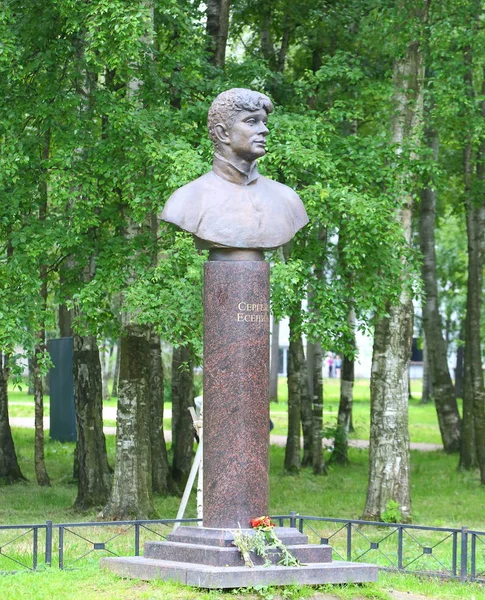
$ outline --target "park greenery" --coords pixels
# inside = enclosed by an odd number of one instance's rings
[[[32,447],[34,431],[27,428],[14,428],[16,447],[23,470],[30,481],[1,488],[0,522],[13,524],[42,523],[49,519],[57,523],[97,520],[96,511],[80,513],[71,509],[78,487],[72,477],[72,463],[75,444],[46,440],[46,464],[53,487],[38,487],[35,481]],[[330,465],[328,477],[322,479],[305,469],[289,483],[284,471],[284,448],[271,445],[271,490],[270,505],[272,514],[287,513],[290,508],[302,514],[314,514],[336,517],[359,518],[365,497],[368,462],[368,451],[364,449],[349,449],[350,465]],[[442,452],[413,450],[411,454],[413,507],[414,521],[418,524],[459,527],[465,523],[471,528],[483,529],[482,500],[483,491],[477,478],[471,473],[454,469],[455,458]],[[60,596],[62,588],[68,586],[74,590],[81,586],[84,597],[152,598],[219,598],[219,592],[197,592],[166,582],[133,583],[99,570],[97,564],[102,551],[82,558],[76,569],[58,572],[56,553],[52,568],[41,567],[39,572],[4,576],[0,588],[9,600],[25,597],[27,591],[34,600]],[[378,584],[324,588],[319,593],[327,593],[333,598],[369,598],[389,600],[388,590],[393,589],[441,600],[468,597],[478,600],[484,597],[484,590],[475,585],[381,573]],[[417,392],[410,405],[410,436],[412,441],[430,442],[440,436],[434,406],[420,404]],[[243,598],[311,598],[318,590],[304,587],[283,590],[263,588],[239,593]],[[90,547],[85,541],[66,530],[64,539],[66,564],[84,554]],[[12,415],[32,418],[34,408],[32,399],[24,392],[12,391]],[[357,420],[363,429],[369,426],[369,390],[364,381],[358,381],[355,401],[363,407]],[[157,496],[155,503],[158,513],[167,518],[176,516],[179,498]],[[16,544],[5,548],[7,553],[29,563],[29,545]],[[103,532],[86,530],[81,534],[90,539],[108,539],[122,530],[116,527]],[[339,393],[337,381],[326,380],[330,407],[337,408]],[[131,554],[130,541],[121,536],[108,545],[113,551]],[[110,463],[115,458],[115,436],[110,433],[106,438]],[[285,410],[286,404],[283,394],[280,402],[272,405],[272,419]],[[188,516],[196,515],[196,501],[193,493],[188,509]],[[12,535],[9,531],[0,533],[0,543],[5,545]],[[335,423],[336,413],[324,416],[328,426]],[[2,556],[0,568],[10,570],[8,558]],[[332,540],[336,550],[341,550],[339,537]],[[382,533],[369,530],[366,535],[382,537]],[[147,540],[158,527],[152,524]],[[428,539],[424,533],[419,533],[421,543]],[[336,530],[335,525],[329,525],[328,534]],[[429,423],[425,431],[419,426],[423,423]],[[324,454],[327,459],[331,453],[329,448]],[[442,558],[447,563],[450,557],[446,555]],[[377,552],[373,560],[380,558]]]
[[[333,511],[322,495],[332,486],[358,482],[359,495],[345,494],[346,505],[334,505],[341,514],[380,520],[392,502],[403,521],[454,523],[457,505],[470,509],[485,483],[485,408],[482,301],[485,206],[485,11],[482,0],[409,0],[342,0],[337,2],[228,0],[147,0],[139,1],[5,0],[0,17],[0,467],[1,493],[15,507],[35,479],[45,518],[70,505],[79,514],[114,520],[172,514],[191,467],[194,434],[188,410],[199,393],[202,346],[202,267],[207,255],[194,250],[191,237],[158,220],[165,201],[174,190],[210,170],[212,149],[206,130],[207,111],[215,95],[234,86],[266,92],[277,107],[269,122],[268,152],[259,164],[260,172],[297,190],[311,221],[285,248],[269,253],[274,331],[282,318],[290,318],[290,338],[287,391],[273,394],[276,432],[288,437],[284,452],[274,448],[272,509],[283,513],[293,508],[280,473],[294,477],[302,502],[308,487],[308,513]],[[50,363],[45,342],[55,337],[72,337],[77,449],[44,439],[46,376]],[[374,336],[370,404],[354,383],[355,334],[357,327]],[[24,382],[28,362],[35,421],[34,434],[12,429],[9,418],[19,407],[9,404]],[[425,378],[422,398],[409,401],[408,370],[413,330],[425,349]],[[322,378],[322,360],[327,351],[342,356],[341,382],[335,398]],[[103,434],[102,401],[110,403],[106,382],[113,377],[118,415],[117,439]],[[420,504],[421,474],[436,481],[443,475],[443,513],[433,513],[436,502]],[[409,454],[410,440],[442,442],[443,454]],[[369,454],[349,448],[349,439],[368,436]],[[447,365],[450,353],[458,355],[453,381]],[[334,438],[331,454],[322,448],[321,436]],[[430,429],[417,438],[420,413]],[[164,428],[172,430],[172,445],[165,444]],[[171,420],[164,419],[163,404],[172,408]],[[6,511],[6,522],[22,519]],[[480,515],[468,517],[480,526]]]

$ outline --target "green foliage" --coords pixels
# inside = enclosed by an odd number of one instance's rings
[[[381,517],[382,521],[388,523],[399,523],[403,522],[402,514],[400,510],[400,506],[399,503],[392,500],[389,500],[386,505],[386,508]]]
[[[353,301],[361,327],[365,327],[397,292],[405,244],[391,216],[396,208],[393,190],[395,176],[385,123],[389,119],[391,87],[384,65],[391,61],[387,46],[379,53],[370,45],[372,17],[351,1],[342,6],[339,15],[328,7],[315,7],[303,1],[291,6],[279,2],[270,8],[274,57],[258,55],[259,23],[265,10],[242,1],[234,3],[230,50],[225,72],[214,69],[207,61],[205,32],[198,6],[188,1],[154,2],[152,13],[148,4],[101,0],[86,4],[71,1],[21,3],[11,0],[0,24],[6,34],[0,64],[2,103],[0,191],[6,199],[0,210],[0,235],[14,250],[5,260],[5,315],[0,324],[0,347],[28,346],[18,325],[22,321],[32,333],[47,316],[39,305],[39,267],[47,267],[49,291],[55,305],[68,301],[77,311],[76,330],[107,336],[117,335],[119,295],[126,290],[126,307],[139,322],[152,323],[165,338],[178,344],[187,341],[201,348],[200,257],[190,250],[190,241],[166,226],[153,237],[145,228],[174,190],[210,169],[211,146],[205,131],[206,112],[215,93],[232,86],[247,86],[267,90],[279,106],[272,118],[267,157],[261,162],[261,171],[299,191],[312,222],[297,238],[286,263],[276,257],[272,280],[273,310],[278,317],[296,311],[307,292],[314,295],[313,311],[302,313],[301,326],[308,336],[338,350],[351,351],[346,317],[348,302]],[[279,70],[277,55],[289,26],[290,36],[286,70]],[[47,185],[47,216],[39,223],[38,209],[46,199],[41,183]],[[137,235],[127,243],[125,229],[133,222],[140,226]],[[361,22],[361,33],[348,34],[348,26]],[[358,122],[358,135],[349,135],[349,126]],[[336,32],[333,46],[326,43],[329,31]],[[313,69],[310,48],[320,56]],[[384,6],[372,9],[386,15]]]

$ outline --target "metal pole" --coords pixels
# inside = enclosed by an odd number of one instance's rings
[[[37,566],[38,543],[38,528],[34,526],[33,533],[33,570],[36,570]]]
[[[135,523],[134,528],[135,526],[135,556],[139,556],[140,554],[140,525],[139,523]]]
[[[398,526],[398,569],[401,570],[403,569],[403,530],[402,526]]]
[[[468,541],[468,533],[467,535],[468,527],[461,527],[461,563],[460,576],[462,581],[465,581],[467,578],[467,563]]]
[[[48,520],[46,522],[46,542],[45,557],[45,561],[48,566],[52,566],[52,521]]]
[[[184,492],[178,512],[176,516],[177,521],[174,525],[173,532],[180,526],[180,522],[183,518],[185,511],[194,483],[201,462],[202,454],[202,438],[200,438],[199,444],[189,476]]]
[[[63,569],[64,568],[63,555],[63,547],[64,529],[61,525],[59,528],[59,569]]]
[[[347,526],[347,559],[350,563],[352,559],[352,523],[348,521]]]

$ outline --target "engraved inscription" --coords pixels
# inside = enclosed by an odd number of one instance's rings
[[[269,305],[265,303],[244,302],[244,301],[237,305],[238,313],[237,311],[236,322],[269,322]]]

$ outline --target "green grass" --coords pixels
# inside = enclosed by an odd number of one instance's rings
[[[286,514],[291,510],[308,515],[358,518],[364,506],[367,481],[368,451],[351,449],[351,465],[331,468],[328,476],[314,477],[307,469],[297,476],[290,477],[283,474],[284,449],[272,446],[271,451],[271,514]],[[58,522],[70,522],[96,520],[96,512],[76,513],[71,509],[76,493],[76,484],[70,479],[74,445],[46,441],[46,462],[53,484],[53,488],[39,488],[33,480],[33,430],[14,429],[14,437],[22,468],[31,481],[0,488],[0,523],[41,523],[48,519]],[[42,599],[62,597],[62,591],[67,585],[72,592],[68,598],[76,600],[83,593],[83,599],[106,598],[132,599],[143,598],[226,598],[235,596],[228,593],[192,591],[173,584],[160,582],[148,583],[127,581],[97,570],[97,562],[102,553],[94,553],[76,564],[82,569],[60,573],[54,568],[31,574],[26,573],[0,578],[0,597],[12,600],[17,598]],[[482,508],[485,504],[485,491],[479,486],[476,474],[456,472],[456,457],[449,457],[440,452],[428,453],[412,451],[412,489],[415,523],[442,526],[459,526],[464,524],[484,531],[485,521]],[[476,586],[436,582],[410,577],[382,574],[380,584],[326,588],[341,598],[389,598],[385,587],[414,591],[438,599],[467,597],[485,600],[485,592]],[[89,549],[90,545],[71,532],[65,531],[66,566]],[[179,502],[179,498],[156,498],[156,507],[161,517],[169,518],[175,516]],[[113,539],[110,547],[119,554],[131,553],[133,530]],[[124,530],[117,526],[104,531],[90,529],[79,532],[89,539],[105,540]],[[3,534],[0,544],[22,560],[28,550],[28,542],[6,547],[7,537]],[[308,588],[289,589],[282,598],[299,598],[310,597],[316,590]],[[314,524],[312,528],[321,535],[330,536],[337,528],[334,524]],[[264,589],[257,594],[239,594],[239,597],[277,598],[275,591]],[[107,435],[108,449],[111,464],[114,459],[114,436]],[[365,533],[373,540],[383,536],[382,531],[369,528]],[[332,546],[340,552],[341,534],[333,537]],[[420,541],[426,545],[434,543],[430,536],[421,534]],[[193,496],[188,508],[188,516],[195,515],[195,504]],[[4,557],[0,569],[12,569]],[[154,532],[145,532],[143,539],[155,538]],[[354,548],[359,551],[359,534]],[[376,556],[370,555],[368,561],[376,561]],[[464,590],[473,595],[461,596]]]
[[[421,392],[421,381],[413,380],[411,386],[413,396],[409,403],[409,430],[411,442],[416,442],[442,444],[434,404],[430,403],[425,405],[420,404]],[[370,408],[370,397],[369,380],[361,379],[355,381],[354,390],[353,421],[355,432],[350,435],[350,439],[369,439]],[[335,427],[338,411],[340,390],[339,379],[324,379],[324,429],[331,429]],[[275,426],[272,434],[285,435],[287,430],[287,386],[285,378],[280,378],[278,388],[279,403],[271,403],[271,417]]]
[[[333,599],[352,600],[391,600],[390,590],[399,590],[405,594],[419,594],[419,599],[454,600],[465,598],[472,600],[485,600],[485,589],[476,584],[466,584],[397,574],[383,573],[379,574],[379,582],[362,585],[342,585],[310,587],[306,586],[288,586],[284,588],[263,588],[257,590],[208,591],[190,588],[170,582],[155,581],[147,582],[123,579],[107,571],[100,571],[96,564],[92,564],[81,569],[70,571],[60,571],[54,568],[32,573],[20,573],[3,576],[0,581],[0,593],[3,600],[105,600],[228,600],[232,599],[263,600]],[[408,595],[411,600],[415,600],[417,596]]]
[[[136,599],[179,598],[184,600],[238,597],[243,598],[308,598],[315,594],[315,588],[300,587],[281,590],[262,589],[258,591],[234,593],[194,591],[172,583],[127,581],[105,572],[99,572],[97,562],[102,553],[92,553],[78,564],[82,569],[61,572],[54,568],[42,568],[38,573],[20,573],[0,578],[0,598],[8,600],[25,599],[64,598],[68,588],[70,599]],[[14,438],[21,467],[29,482],[0,488],[0,524],[42,523],[49,519],[56,523],[97,520],[96,511],[77,513],[71,509],[76,495],[76,484],[72,480],[73,444],[55,442],[46,437],[46,464],[53,484],[52,488],[40,488],[35,483],[33,457],[33,430],[14,428]],[[328,476],[315,477],[306,469],[300,475],[290,477],[283,474],[284,449],[272,446],[270,481],[271,488],[270,509],[271,514],[287,514],[291,509],[301,514],[341,518],[359,518],[364,507],[368,470],[368,451],[350,449],[350,466],[330,468]],[[463,525],[485,531],[485,489],[481,487],[476,473],[464,473],[456,470],[457,457],[441,453],[411,451],[412,473],[413,520],[416,524],[455,527]],[[361,598],[389,599],[388,589],[393,588],[436,599],[472,598],[485,600],[485,591],[480,586],[383,573],[379,583],[362,586],[329,586],[319,591],[340,598]],[[412,441],[440,443],[434,405],[419,405],[419,387],[413,382],[414,398],[410,401],[409,416]],[[356,381],[354,412],[355,438],[364,439],[368,433],[369,411],[369,394],[368,381]],[[115,527],[100,534],[100,530],[82,530],[86,536],[104,540],[121,532],[111,543],[116,552],[131,553],[133,532]],[[325,380],[325,425],[331,427],[336,417],[339,392],[337,380]],[[284,435],[286,430],[286,381],[280,380],[280,402],[271,406],[271,414],[276,427],[273,433]],[[15,416],[33,416],[33,399],[21,391],[10,392],[10,415]],[[89,550],[89,544],[71,532],[65,531],[66,564]],[[12,535],[2,532],[0,536],[0,546],[22,560],[29,551],[29,537],[6,546]],[[154,503],[161,518],[173,518],[178,508],[179,498],[157,498]],[[318,541],[316,533],[327,538],[339,529],[335,524],[315,523],[307,532],[313,541]],[[436,556],[448,560],[450,540],[437,546]],[[418,539],[424,545],[433,545],[438,539],[435,534],[419,533]],[[365,528],[361,531],[372,540],[379,541],[383,534],[380,530]],[[342,552],[344,545],[343,533],[336,533],[332,539],[334,549]],[[109,462],[114,465],[114,435],[107,435]],[[354,549],[357,554],[368,547],[368,542],[359,543],[359,534],[354,532]],[[405,550],[412,558],[416,543],[406,539]],[[195,516],[195,500],[192,495],[186,516]],[[0,569],[12,569],[12,564],[0,555]],[[390,550],[395,537],[391,537],[379,547]],[[377,562],[379,557],[374,553],[365,558],[371,562]],[[143,539],[155,538],[153,532],[145,532]],[[165,419],[165,427],[170,427],[170,419]],[[116,406],[115,399],[106,404]],[[112,420],[104,424],[116,425]]]
[[[420,405],[421,382],[413,380],[411,386],[413,396],[409,404],[409,429],[411,442],[419,442],[441,444],[441,439],[437,419],[436,410],[433,404]],[[370,405],[370,399],[369,380],[361,380],[355,381],[354,394],[353,421],[355,432],[350,435],[351,439],[369,439]],[[338,379],[324,379],[324,428],[330,430],[335,427],[338,409],[340,391]],[[280,377],[278,388],[279,402],[270,404],[271,418],[274,424],[273,435],[286,435],[287,427],[287,389],[286,378]],[[33,397],[27,395],[26,391],[13,390],[9,391],[9,411],[11,417],[34,417],[34,404]],[[117,402],[115,398],[105,401],[105,406],[116,408]],[[44,404],[45,416],[49,416],[49,402],[47,397]],[[164,421],[164,427],[168,430],[171,426],[171,419],[167,417]],[[104,421],[106,426],[117,426],[113,419]],[[166,403],[165,407],[171,410],[171,403]]]

